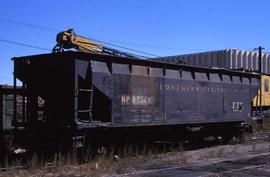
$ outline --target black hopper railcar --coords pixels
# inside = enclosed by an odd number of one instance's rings
[[[14,83],[16,87],[18,79],[26,90],[27,104],[25,117],[21,123],[14,115],[13,121],[15,125],[24,125],[28,133],[28,148],[38,148],[47,151],[56,151],[71,147],[77,148],[84,147],[94,142],[104,144],[123,141],[130,139],[165,140],[182,139],[195,135],[199,137],[211,136],[221,136],[225,139],[237,134],[243,127],[243,123],[252,117],[251,102],[256,95],[260,84],[260,75],[253,73],[247,73],[222,69],[212,69],[206,68],[121,57],[109,56],[79,52],[68,51],[66,52],[13,58],[14,64]],[[44,103],[40,106],[39,99]]]

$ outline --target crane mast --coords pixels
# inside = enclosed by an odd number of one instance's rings
[[[111,55],[118,56],[135,58],[139,58],[138,56],[117,50],[112,48],[106,47],[99,43],[91,40],[87,38],[77,35],[73,29],[69,29],[69,30],[62,32],[58,33],[56,39],[57,44],[54,47],[52,52],[63,52],[65,48],[66,49],[75,49],[79,51],[87,52],[91,53],[107,55]]]

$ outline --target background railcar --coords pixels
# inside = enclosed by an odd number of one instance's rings
[[[94,141],[106,143],[132,138],[171,139],[185,137],[196,132],[203,136],[212,135],[231,136],[239,130],[242,123],[252,117],[251,103],[258,91],[260,79],[259,75],[222,69],[210,69],[151,61],[78,52],[64,52],[14,58],[14,86],[18,85],[15,80],[19,79],[26,90],[27,103],[26,110],[27,114],[22,123],[14,116],[14,124],[20,123],[25,125],[31,138],[31,143],[40,148],[48,149],[48,147],[58,148],[71,147],[81,147]]]
[[[17,153],[24,152],[17,144],[24,144],[24,142],[26,135],[25,130],[23,125],[22,125],[17,124],[16,127],[13,121],[14,114],[14,110],[16,110],[16,116],[19,121],[21,121],[25,117],[25,113],[26,99],[24,96],[25,94],[25,90],[18,86],[15,90],[13,86],[1,85],[0,86],[0,163],[5,161],[6,160],[6,156],[7,154],[12,155]],[[19,134],[14,134],[15,126],[19,132]],[[13,99],[16,98],[15,100]]]
[[[14,107],[15,106],[17,110],[16,111],[18,119],[20,120],[24,117],[23,113],[24,114],[23,110],[25,105],[22,103],[27,101],[25,100],[27,99],[23,99],[24,91],[21,87],[17,87],[17,88],[15,91],[13,86],[4,85],[0,85],[0,131],[1,133],[7,131],[13,130],[14,128],[14,126],[12,122],[13,119]],[[14,105],[14,93],[16,96],[16,105]]]

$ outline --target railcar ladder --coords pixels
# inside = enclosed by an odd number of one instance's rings
[[[89,105],[89,109],[83,110],[79,110],[78,108],[78,116],[81,113],[89,113],[89,120],[86,122],[92,122],[93,120],[92,113],[93,97],[94,91],[92,83],[90,89],[85,89],[79,88],[78,91],[78,96],[81,93],[88,93],[90,98],[89,103],[90,101]],[[86,121],[82,119],[81,120],[79,116],[79,120],[82,121]]]

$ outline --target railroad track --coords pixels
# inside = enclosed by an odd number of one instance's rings
[[[0,168],[0,172],[4,172],[16,170],[31,170],[31,167],[27,165],[21,165],[17,166],[12,166],[8,167]],[[46,163],[46,165],[42,168],[45,169],[51,169],[55,166],[54,163]]]
[[[25,166],[14,166],[10,167],[0,168],[0,172],[5,172],[15,170],[26,170],[30,169]]]
[[[239,176],[239,172],[240,173],[246,174],[248,170],[251,171],[257,169],[265,168],[270,167],[270,152],[264,153],[242,157],[236,158],[226,158],[226,159],[209,162],[205,162],[196,164],[176,166],[148,170],[136,171],[136,172],[117,175],[114,177],[131,176],[137,177],[146,176],[150,177],[159,176],[188,176],[186,175],[201,177],[212,177],[231,176],[229,175],[235,176]],[[270,176],[270,171],[269,174]]]
[[[262,132],[258,133],[255,133],[249,136],[248,141],[270,141],[270,132]]]
[[[269,168],[270,166],[270,164],[264,164],[260,165],[255,165],[241,168],[237,169],[230,170],[224,171],[220,173],[213,174],[205,176],[199,176],[202,177],[218,177],[227,176],[231,174],[232,175],[234,175],[234,173],[237,173],[249,170],[253,170],[263,168]]]

